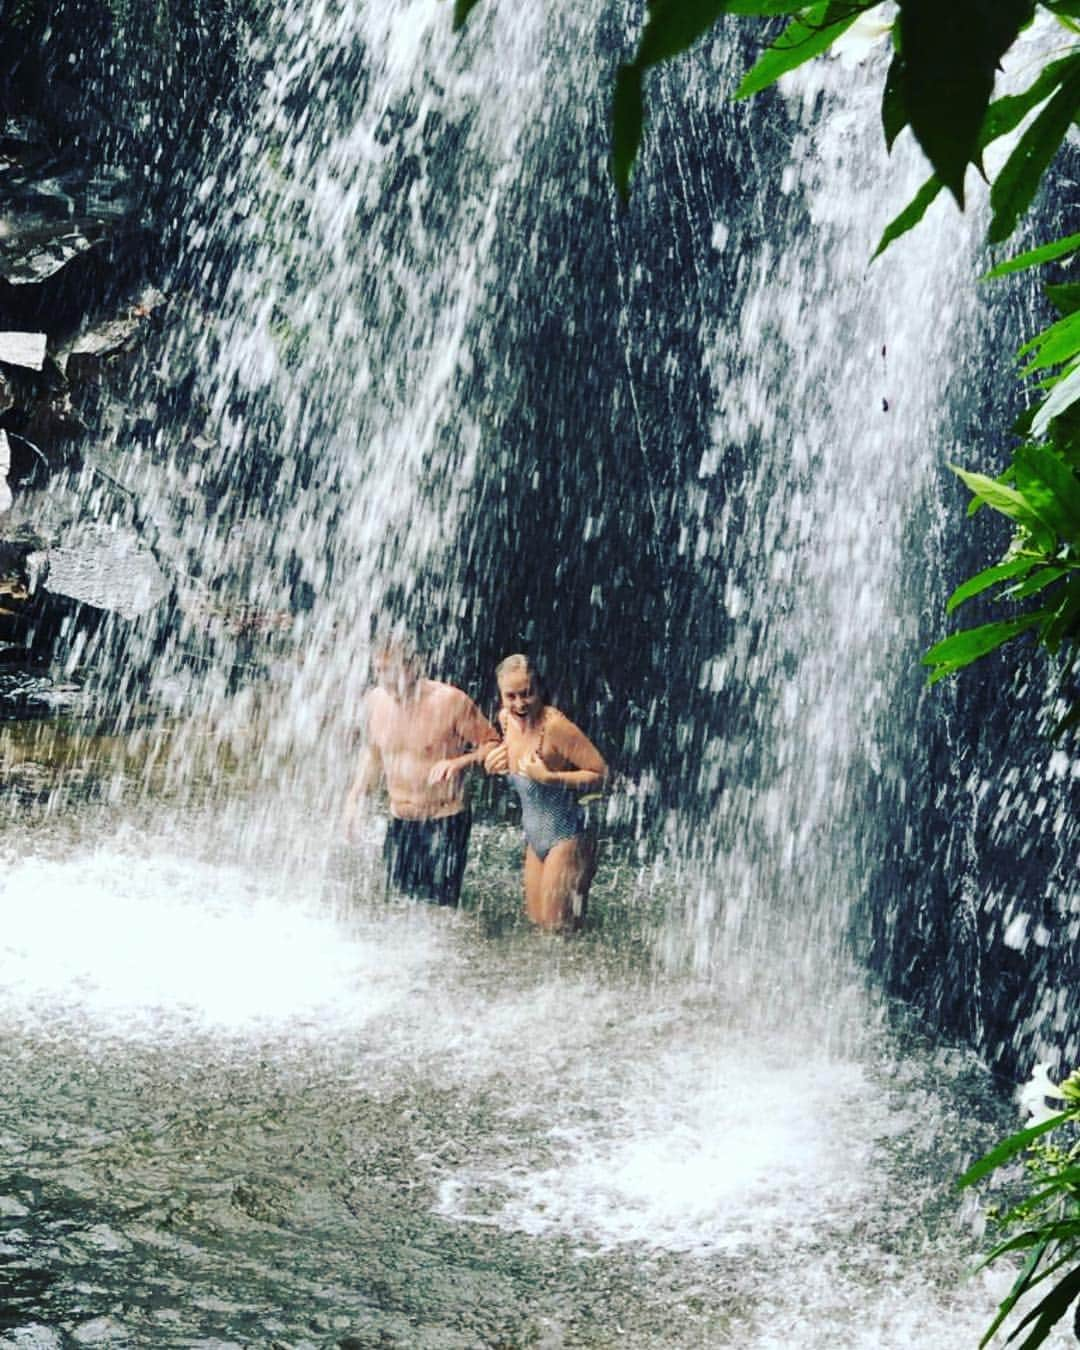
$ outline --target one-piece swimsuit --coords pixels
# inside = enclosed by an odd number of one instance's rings
[[[542,783],[518,773],[510,773],[509,778],[520,799],[522,808],[522,822],[526,841],[541,862],[556,844],[584,833],[587,826],[585,813],[573,791],[560,784]],[[543,732],[542,727],[538,753],[542,752]]]

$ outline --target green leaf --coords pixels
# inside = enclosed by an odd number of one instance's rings
[[[1044,1243],[1066,1240],[1080,1235],[1080,1221],[1070,1220],[1051,1223],[1043,1223],[1028,1229],[996,1245],[979,1264],[979,1269],[987,1266],[1004,1255],[1034,1247]]]
[[[979,1345],[979,1350],[983,1350],[1027,1288],[1031,1277],[1049,1244],[1045,1241],[1038,1245],[1031,1251],[1008,1294],[1001,1302],[997,1313],[981,1339]]]
[[[1028,598],[1052,585],[1073,570],[1067,567],[1045,567],[1038,573],[1017,586],[1008,588],[1005,594],[1009,600],[1017,601]]]
[[[1080,398],[1080,362],[1062,373],[1048,396],[1037,410],[1031,424],[1031,434],[1037,438],[1045,435],[1052,421],[1074,405]]]
[[[903,94],[903,59],[900,53],[896,52],[890,65],[884,85],[881,112],[882,123],[887,149],[890,152],[898,135],[908,123],[908,116]]]
[[[1080,482],[1072,471],[1054,451],[1043,445],[1029,444],[1019,447],[1014,453],[1013,462],[1017,472],[1017,486],[1023,496],[1042,521],[1066,540],[1080,540]]]
[[[735,93],[735,99],[744,99],[766,88],[787,72],[796,68],[828,49],[837,38],[850,27],[866,5],[859,7],[843,4],[837,5],[834,0],[821,0],[792,21],[784,31],[763,54],[743,79]]]
[[[1052,611],[1040,609],[1014,619],[996,622],[959,632],[937,643],[922,656],[921,664],[936,667],[928,680],[931,685],[980,659],[1050,616]]]
[[[1047,284],[1043,286],[1044,293],[1052,304],[1063,317],[1077,312],[1080,308],[1080,283],[1064,283],[1062,284]]]
[[[1027,374],[1037,370],[1064,363],[1080,353],[1080,314],[1070,314],[1060,319],[1024,344],[1018,351],[1018,357],[1038,348],[1038,354],[1035,360],[1025,367],[1022,373]]]
[[[1080,65],[1080,56],[1072,55],[1048,64],[1028,88],[1015,95],[1006,95],[990,104],[980,132],[980,147],[984,149],[995,140],[1015,129],[1027,114],[1050,97]]]
[[[1040,633],[1040,640],[1051,653],[1056,653],[1062,642],[1071,637],[1075,637],[1080,625],[1080,586],[1074,586],[1069,589],[1057,610],[1049,616]]]
[[[995,140],[1013,130],[1030,110],[1047,99],[1069,71],[1080,61],[1080,57],[1069,57],[1048,66],[1025,92],[997,100],[989,106],[979,136],[979,149],[984,149]],[[929,206],[944,186],[938,177],[933,176],[925,182],[911,202],[886,228],[872,256],[872,260],[884,252],[889,245],[920,222]],[[1029,261],[1015,260],[991,271],[983,279],[988,279],[1059,255],[1055,253]],[[1076,235],[1075,247],[1080,248],[1080,235]]]
[[[1016,1329],[1009,1337],[1009,1341],[1015,1339],[1023,1328],[1034,1321],[1036,1326],[1020,1346],[1018,1350],[1033,1350],[1044,1342],[1055,1324],[1066,1314],[1070,1305],[1080,1292],[1080,1265],[1062,1279],[1042,1301],[1024,1317]]]
[[[1053,1182],[1029,1197],[1007,1212],[999,1216],[996,1221],[1000,1226],[1007,1226],[1033,1214],[1038,1207],[1060,1195],[1064,1191],[1068,1191],[1080,1181],[1080,1168],[1063,1168],[1061,1172],[1055,1174]]]
[[[644,122],[644,109],[642,95],[643,73],[640,65],[620,65],[616,75],[612,114],[612,173],[619,196],[624,202],[628,199],[630,175],[642,138]]]
[[[1040,560],[1033,557],[1023,557],[993,566],[973,576],[956,588],[947,601],[946,612],[951,613],[962,603],[1001,581],[1026,575]]]
[[[1076,1113],[1064,1111],[1009,1136],[970,1168],[958,1179],[957,1186],[963,1188],[973,1184],[1028,1147],[1033,1141],[1061,1124]]]
[[[950,466],[977,498],[1001,514],[1029,528],[1039,523],[1037,515],[1031,505],[1020,492],[995,479],[978,473],[966,471],[954,466]]]
[[[996,66],[1034,10],[1033,0],[950,0],[946,6],[939,0],[901,0],[898,21],[901,49],[904,55],[903,96],[911,128],[937,175],[963,208],[966,165],[979,162],[980,134],[993,89]]]
[[[994,267],[983,276],[981,280],[989,280],[1020,271],[1068,256],[1080,249],[1080,232],[1054,241],[1023,253]]]
[[[463,28],[470,13],[478,4],[480,0],[454,0],[452,28],[455,33]]]
[[[1080,73],[1074,70],[1055,95],[1027,128],[994,181],[990,196],[993,216],[988,234],[990,242],[1000,242],[1009,236],[1033,199],[1043,174],[1056,153],[1075,118],[1080,100]]]
[[[647,18],[633,63],[644,69],[689,50],[725,13],[747,16],[774,17],[798,13],[807,6],[788,0],[653,0],[648,5]]]
[[[633,63],[644,69],[686,51],[732,6],[724,0],[657,0],[648,6],[648,15]]]
[[[943,183],[936,177],[931,177],[926,181],[903,211],[891,221],[884,231],[871,259],[877,258],[890,244],[917,225],[942,189]]]

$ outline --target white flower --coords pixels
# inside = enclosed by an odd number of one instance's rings
[[[1033,1117],[1027,1124],[1032,1125],[1040,1123],[1059,1112],[1046,1106],[1046,1097],[1061,1101],[1068,1100],[1057,1085],[1050,1080],[1049,1073],[1049,1063],[1042,1063],[1035,1066],[1030,1080],[1018,1092],[1018,1103]]]
[[[831,45],[831,54],[838,56],[845,69],[851,69],[866,59],[874,47],[890,32],[892,27],[892,4],[881,4],[861,14]],[[883,17],[883,11],[889,12],[889,18]]]

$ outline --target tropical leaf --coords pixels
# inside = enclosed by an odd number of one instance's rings
[[[881,111],[882,124],[887,148],[890,152],[898,135],[908,123],[908,116],[903,94],[903,60],[901,53],[895,53],[887,74],[883,91]]]
[[[1021,1296],[1025,1292],[1043,1254],[1049,1244],[1044,1240],[1030,1252],[1009,1293],[999,1306],[998,1312],[978,1344],[980,1350],[987,1345]]]
[[[633,64],[643,69],[685,52],[726,12],[733,8],[723,0],[655,0],[648,7],[648,13]]]
[[[1028,113],[1045,101],[1080,67],[1080,55],[1070,55],[1047,65],[1027,89],[1017,94],[1003,96],[989,105],[980,133],[980,146],[983,150],[994,141],[1014,130]]]
[[[734,95],[735,99],[744,99],[769,86],[783,75],[822,53],[853,24],[866,5],[837,4],[835,0],[823,0],[795,19],[763,54],[743,79]]]
[[[1032,202],[1043,174],[1053,158],[1074,120],[1080,100],[1080,71],[1074,70],[1024,133],[995,179],[990,194],[993,216],[988,233],[990,242],[1000,242],[1011,234],[1021,216]]]
[[[1064,1191],[1070,1191],[1080,1180],[1080,1169],[1073,1167],[1064,1169],[1054,1174],[1054,1181],[997,1218],[995,1222],[1003,1227],[1030,1216],[1036,1209],[1050,1200],[1054,1200]]]
[[[1063,317],[1073,314],[1080,310],[1080,283],[1064,283],[1062,284],[1044,284],[1043,289],[1044,293],[1050,302]]]
[[[1037,513],[1021,492],[985,475],[963,470],[955,466],[950,466],[977,498],[993,509],[1027,528],[1037,531],[1041,521]]]
[[[1017,448],[1013,455],[1018,490],[1043,522],[1066,540],[1080,540],[1080,483],[1073,472],[1054,451],[1043,445],[1027,444]]]
[[[1038,558],[1030,556],[1016,559],[990,567],[970,578],[955,589],[946,604],[946,612],[951,613],[961,604],[1001,581],[1024,576],[1040,563]]]
[[[1040,632],[1040,640],[1051,653],[1056,653],[1064,640],[1075,636],[1080,624],[1080,587],[1074,586],[1069,589],[1057,610],[1049,615]]]
[[[976,1269],[984,1268],[1004,1255],[1033,1248],[1053,1242],[1066,1240],[1080,1236],[1080,1220],[1068,1220],[1054,1223],[1042,1224],[1025,1230],[997,1244],[978,1265]]]
[[[480,0],[454,0],[453,17],[452,25],[453,31],[458,32],[464,27],[470,13],[478,4]]]
[[[950,189],[962,209],[964,202],[964,181],[967,164],[979,162],[980,134],[992,94],[996,66],[1034,11],[1034,0],[952,0],[945,6],[938,0],[900,0],[898,27],[903,57],[903,97],[912,131],[930,161],[936,176]]]
[[[970,1186],[1027,1148],[1035,1140],[1074,1116],[1076,1112],[1064,1111],[1012,1134],[980,1159],[959,1178],[956,1184],[960,1189]]]
[[[1031,434],[1036,437],[1045,437],[1052,420],[1074,405],[1080,398],[1080,361],[1061,374],[1048,396],[1038,409],[1031,423]]]
[[[944,186],[940,179],[931,176],[923,185],[909,204],[889,224],[884,231],[872,256],[872,260],[882,254],[889,245],[919,223]]]
[[[1045,567],[1039,573],[1014,587],[1008,588],[1005,594],[1008,599],[1015,601],[1025,599],[1045,589],[1069,574],[1072,569],[1065,567]]]
[[[743,16],[774,17],[797,14],[808,6],[787,0],[651,0],[647,7],[647,16],[633,64],[646,68],[687,51],[726,13]]]
[[[959,632],[935,644],[921,658],[922,664],[935,667],[927,682],[931,685],[985,656],[1051,616],[1052,611],[1040,609],[1014,619],[995,622]]]
[[[1034,107],[1045,101],[1080,62],[1080,58],[1071,56],[1052,63],[1044,69],[1028,89],[1018,94],[1005,96],[989,105],[977,140],[980,151],[996,140],[1012,131]],[[935,174],[926,181],[909,204],[886,228],[872,256],[876,258],[894,241],[919,223],[930,205],[944,185]],[[901,58],[898,54],[894,59],[887,76],[882,105],[882,119],[887,145],[890,149],[897,134],[907,122],[907,112],[903,101]]]
[[[628,198],[630,175],[642,139],[644,120],[644,110],[642,98],[643,73],[639,65],[622,65],[617,72],[614,92],[612,118],[612,173],[617,191],[624,201]]]
[[[1015,1340],[1025,1326],[1035,1323],[1033,1330],[1020,1345],[1018,1350],[1033,1350],[1044,1342],[1055,1324],[1064,1316],[1072,1302],[1080,1292],[1080,1265],[1065,1276],[1045,1298],[1025,1316],[1009,1337],[1009,1341]]]
[[[993,279],[1066,257],[1080,250],[1080,232],[1054,241],[1023,253],[996,266],[983,275],[982,280]]]

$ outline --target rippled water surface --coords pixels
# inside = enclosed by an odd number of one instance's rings
[[[518,916],[516,835],[510,826],[478,825],[462,913],[382,900],[375,884],[378,822],[349,859],[326,837],[322,863],[293,868],[273,847],[224,849],[221,813],[191,808],[119,821],[109,813],[9,830],[3,841],[0,1141],[0,1344],[15,1346],[549,1346],[954,1347],[976,1344],[1004,1277],[966,1277],[979,1247],[978,1210],[950,1191],[951,1177],[1012,1118],[971,1060],[886,1027],[870,998],[855,987],[794,1019],[768,1013],[785,1007],[786,953],[703,983],[662,967],[653,955],[658,893],[673,882],[630,864],[628,848],[611,843],[596,887],[593,930],[572,942],[528,932]]]

